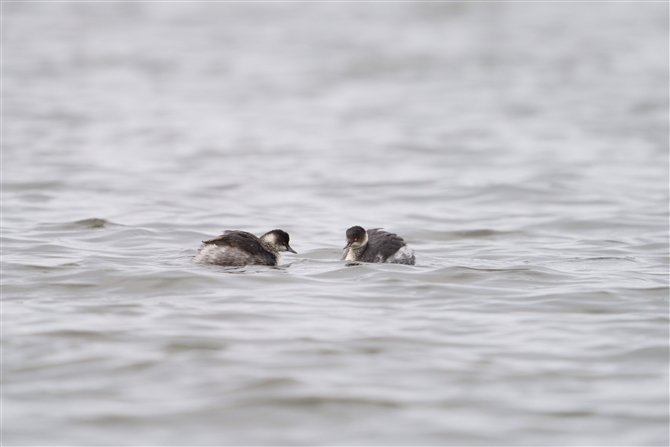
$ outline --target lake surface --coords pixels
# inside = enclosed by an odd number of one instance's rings
[[[661,445],[669,444],[668,81],[668,3],[49,3],[3,3],[2,60],[2,442],[7,445]],[[202,241],[231,228],[261,234],[275,227],[288,232],[297,255],[287,254],[281,267],[228,268],[190,264]],[[379,264],[349,265],[339,260],[347,227],[383,227],[404,237],[416,252],[417,266]]]

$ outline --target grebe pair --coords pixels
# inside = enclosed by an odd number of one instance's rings
[[[277,229],[264,234],[260,238],[248,232],[232,230],[225,231],[223,235],[203,242],[203,246],[198,255],[194,257],[193,262],[199,264],[213,264],[227,266],[262,265],[275,266],[281,261],[281,252],[287,252],[297,253],[289,246],[289,235],[284,231]],[[342,260],[381,263],[391,263],[415,265],[415,257],[413,252],[401,237],[396,234],[377,229],[366,230],[359,226],[353,226],[346,231],[346,239],[347,243],[343,250]]]

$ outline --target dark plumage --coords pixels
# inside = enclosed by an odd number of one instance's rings
[[[381,263],[395,263],[413,265],[415,264],[415,257],[413,251],[408,247],[403,239],[396,234],[387,232],[381,229],[376,229],[366,230],[359,226],[355,226],[348,229],[346,233],[347,244],[344,248],[342,259],[344,260]]]
[[[193,260],[194,263],[205,264],[213,264],[227,266],[260,265],[274,266],[280,262],[281,256],[279,252],[286,251],[296,253],[289,245],[289,235],[281,230],[272,230],[259,238],[252,234],[244,231],[226,230],[224,234],[203,242],[203,247]]]

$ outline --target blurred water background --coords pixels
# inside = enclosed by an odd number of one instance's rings
[[[2,39],[2,442],[7,445],[243,445],[255,444],[608,445],[667,445],[669,441],[668,216],[668,3],[412,3],[2,2]],[[283,267],[230,269],[189,264],[201,241],[232,228],[261,234],[275,227],[288,231],[298,255],[286,255]],[[354,224],[399,232],[417,252],[417,266],[347,265],[339,260],[346,228]]]

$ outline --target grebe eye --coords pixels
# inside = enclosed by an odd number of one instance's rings
[[[352,240],[356,241],[359,239],[356,237]]]

